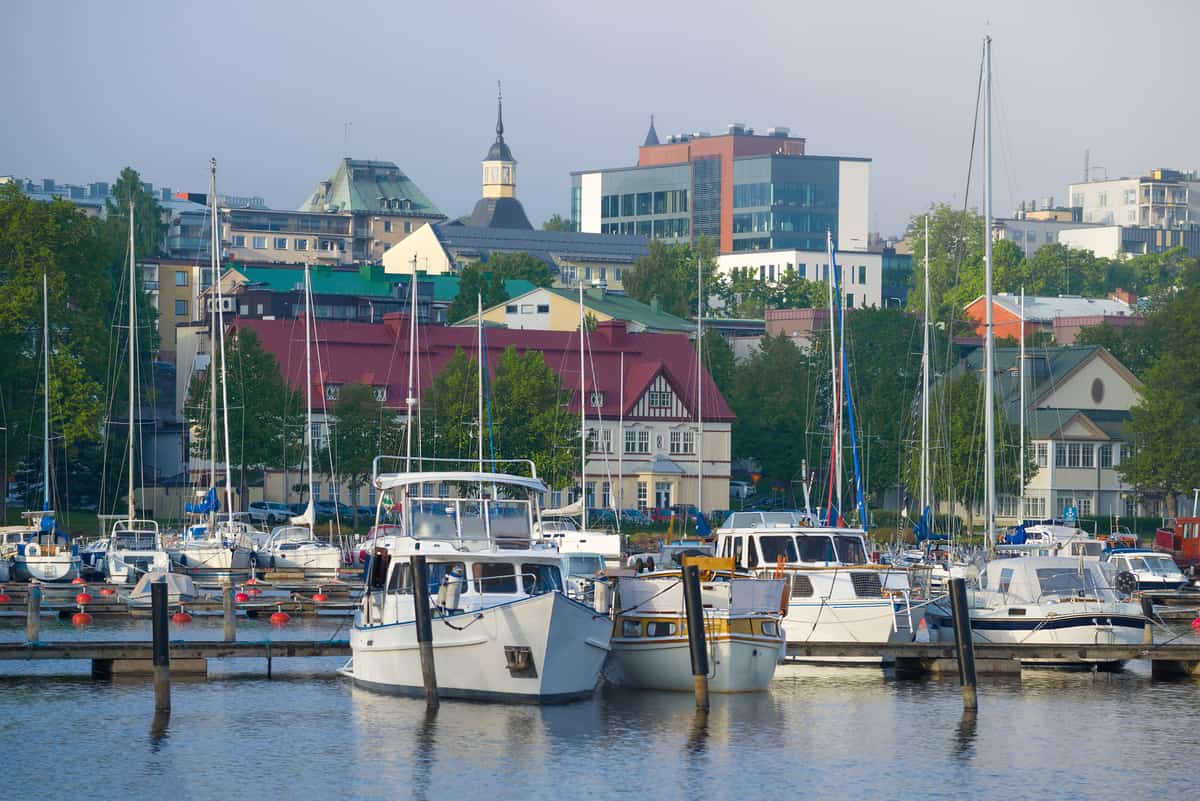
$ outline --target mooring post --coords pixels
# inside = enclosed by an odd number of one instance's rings
[[[419,646],[420,658],[427,708],[437,708],[439,704],[432,638],[432,622],[429,595],[428,571],[425,557],[421,555],[412,555],[411,560],[413,578],[414,606],[417,638]]]
[[[950,582],[950,596],[960,682],[962,690],[964,708],[974,710],[978,705],[977,699],[976,676],[971,625],[967,603],[965,580],[961,578],[953,578]]]
[[[230,584],[226,584],[223,588],[224,639],[227,643],[236,641],[236,612],[234,602],[234,587]]]
[[[159,579],[151,584],[153,650],[153,674],[156,711],[169,711],[171,707],[168,628],[168,589],[164,579]]]
[[[1145,626],[1143,634],[1143,644],[1148,645],[1152,645],[1154,636],[1153,627],[1155,620],[1155,616],[1152,598],[1143,595],[1141,599],[1141,606],[1143,615],[1145,619]]]
[[[28,588],[27,603],[26,638],[27,643],[37,643],[40,638],[40,615],[41,591],[39,586],[31,583]]]
[[[696,704],[698,709],[705,710],[709,709],[708,682],[709,667],[704,620],[703,606],[700,588],[699,566],[694,565],[683,566],[683,591]]]

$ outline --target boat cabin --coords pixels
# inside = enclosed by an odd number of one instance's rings
[[[1117,598],[1098,562],[1064,557],[1025,557],[990,561],[979,577],[979,587],[985,595],[984,606],[994,601],[1002,604],[1016,603],[1032,605],[1085,600],[1116,603]]]
[[[868,562],[864,533],[859,530],[835,528],[806,528],[802,531],[795,531],[781,525],[778,529],[756,528],[729,530],[723,527],[717,531],[717,556],[733,558],[737,567],[750,569],[777,565],[780,561],[789,566],[863,565]]]
[[[159,526],[156,521],[136,519],[132,520],[121,519],[114,522],[109,545],[110,550],[121,551],[125,550],[140,551],[161,550]]]
[[[1155,545],[1157,550],[1170,553],[1181,567],[1186,567],[1200,564],[1200,517],[1184,517],[1176,519],[1173,524],[1156,530]]]

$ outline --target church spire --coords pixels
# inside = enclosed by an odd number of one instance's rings
[[[497,80],[498,94],[497,122],[496,127],[497,141],[502,143],[504,129],[502,119],[502,91],[501,82]]]
[[[645,138],[643,145],[644,147],[655,146],[660,144],[655,128],[654,121],[654,115],[650,114],[650,126]]]

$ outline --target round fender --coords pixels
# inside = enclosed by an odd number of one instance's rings
[[[1123,595],[1132,595],[1138,588],[1138,582],[1137,578],[1132,572],[1126,571],[1120,571],[1114,578],[1113,584],[1115,589]]]

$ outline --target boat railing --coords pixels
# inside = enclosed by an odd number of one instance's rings
[[[378,455],[372,461],[372,484],[378,487],[378,478],[390,474],[450,473],[470,472],[480,474],[510,475],[517,477],[538,479],[535,462],[528,459],[466,459],[435,457],[408,457],[401,455]],[[384,466],[394,466],[393,470],[384,470]]]

